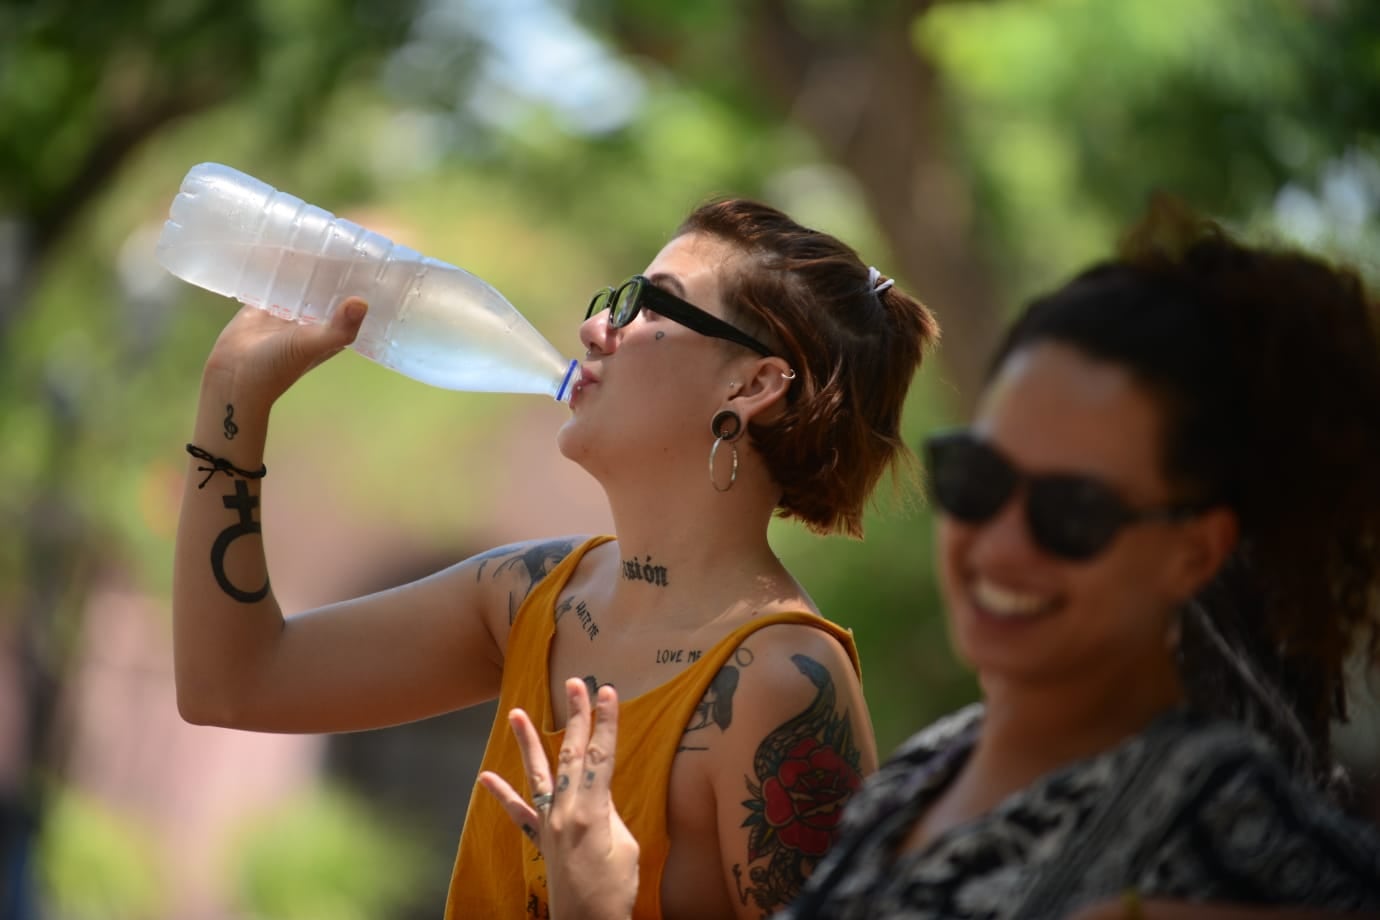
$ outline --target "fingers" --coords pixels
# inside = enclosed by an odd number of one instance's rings
[[[482,771],[479,776],[479,783],[493,795],[516,826],[536,844],[538,838],[538,828],[541,820],[540,816],[506,780],[491,771]]]
[[[597,799],[601,804],[608,805],[608,793],[613,773],[616,747],[618,720],[618,703],[616,691],[610,684],[599,688],[594,713],[594,727],[585,751],[584,765],[585,769],[581,782],[582,787],[600,794]]]
[[[539,732],[523,709],[513,709],[508,716],[527,779],[528,793],[526,797],[503,778],[487,770],[479,776],[480,782],[498,801],[513,822],[535,842],[550,830],[588,826],[591,820],[601,824],[612,810],[610,789],[617,736],[618,714],[617,696],[612,686],[601,687],[592,706],[585,681],[573,677],[565,683],[569,713],[554,778]]]
[[[335,334],[343,338],[345,345],[351,344],[357,336],[360,328],[368,312],[368,305],[363,299],[356,297],[351,297],[343,301],[332,315],[329,325]]]
[[[367,304],[361,298],[349,297],[334,310],[326,323],[299,325],[295,331],[300,348],[308,363],[308,369],[314,368],[329,358],[337,354],[355,341],[368,310]]]
[[[573,786],[581,782],[584,771],[584,763],[592,726],[592,715],[587,686],[583,680],[571,677],[565,684],[568,708],[568,716],[563,743],[559,752],[555,790],[558,800]]]
[[[539,733],[525,712],[520,709],[514,709],[509,714],[509,723],[514,734],[527,778],[530,792],[533,796],[553,792],[551,773],[546,754],[542,746]]]

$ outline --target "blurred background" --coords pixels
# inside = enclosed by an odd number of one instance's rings
[[[690,207],[714,194],[755,195],[845,239],[934,308],[946,329],[943,348],[921,374],[905,416],[909,440],[967,414],[997,329],[1021,302],[1107,250],[1153,189],[1168,189],[1248,233],[1297,240],[1375,271],[1380,225],[1380,4],[1367,0],[249,0],[0,0],[0,711],[0,918],[421,918],[438,916],[491,708],[378,732],[325,738],[242,734],[182,724],[173,704],[168,601],[173,532],[202,360],[235,304],[175,280],[153,261],[154,245],[183,174],[199,161],[220,161],[492,282],[564,353],[577,354],[576,328],[591,291],[642,269]],[[418,576],[503,541],[609,527],[597,486],[553,449],[564,408],[544,398],[453,393],[428,388],[347,352],[311,374],[278,405],[268,449],[264,530],[275,586],[286,608],[315,605]],[[881,749],[976,694],[949,651],[931,573],[929,516],[913,494],[884,492],[868,519],[866,543],[813,537],[794,525],[773,525],[776,547],[830,616],[856,630]],[[1339,741],[1364,782],[1380,773],[1380,721],[1359,668],[1357,716]]]

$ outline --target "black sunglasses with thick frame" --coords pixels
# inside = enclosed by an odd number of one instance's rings
[[[1021,486],[1025,487],[1025,512],[1028,529],[1037,546],[1055,556],[1071,561],[1088,561],[1108,547],[1122,527],[1149,521],[1180,521],[1206,511],[1207,504],[1180,503],[1139,509],[1130,507],[1111,486],[1092,477],[1070,474],[1029,474],[1019,470],[994,447],[967,429],[955,429],[934,434],[923,442],[930,494],[942,511],[971,526],[988,521],[1004,508]]]
[[[609,323],[611,328],[621,328],[631,322],[645,304],[652,311],[702,335],[727,340],[746,347],[765,357],[777,356],[771,348],[721,319],[660,288],[644,275],[636,275],[616,288],[609,287],[596,291],[585,314],[586,319],[606,309],[610,310]]]

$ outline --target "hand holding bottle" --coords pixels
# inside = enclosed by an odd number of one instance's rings
[[[300,324],[249,306],[241,308],[219,335],[206,362],[206,377],[217,377],[233,382],[238,399],[266,409],[306,373],[353,343],[367,315],[368,306],[360,298],[347,298],[325,323]]]

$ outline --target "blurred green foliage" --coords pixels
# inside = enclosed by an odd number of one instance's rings
[[[239,908],[248,916],[270,920],[374,920],[395,915],[400,908],[414,901],[418,879],[437,854],[424,851],[404,828],[397,827],[344,790],[323,787],[308,795],[271,814],[247,825],[231,857],[231,874]]]
[[[55,915],[75,920],[136,920],[161,915],[163,885],[158,848],[139,824],[128,816],[121,816],[99,802],[79,792],[67,789],[51,800],[38,852],[42,884]]]
[[[492,281],[561,349],[575,352],[575,326],[592,290],[643,267],[689,208],[714,193],[754,194],[839,235],[879,262],[900,246],[873,219],[856,162],[831,161],[827,136],[805,129],[754,68],[762,30],[780,22],[825,50],[864,42],[897,20],[910,22],[914,54],[937,73],[947,153],[973,221],[962,245],[985,255],[1005,310],[1103,252],[1155,187],[1175,191],[1230,221],[1297,234],[1356,255],[1377,241],[1380,5],[1362,0],[997,0],[985,3],[583,0],[569,7],[590,32],[592,63],[618,63],[612,85],[637,100],[630,118],[589,127],[553,102],[507,89],[495,54],[521,5],[312,0],[83,2],[0,2],[0,478],[0,514],[15,524],[0,545],[0,624],[29,624],[38,669],[60,684],[87,589],[114,569],[159,596],[168,590],[176,487],[202,359],[233,304],[168,279],[152,261],[152,245],[183,172],[201,160],[223,161]],[[341,460],[317,471],[322,502],[338,501],[362,528],[383,520],[440,549],[464,544],[502,511],[481,474],[450,459],[482,454],[515,411],[511,400],[432,391],[347,353],[312,373],[278,405],[268,463],[313,444]],[[810,536],[794,525],[773,524],[773,542],[827,614],[856,631],[881,750],[976,693],[971,679],[950,653],[932,571],[929,516],[913,488],[880,495],[862,543]],[[329,794],[246,843],[238,862],[245,907],[262,916],[382,916],[398,901],[407,845]],[[77,918],[108,902],[120,917],[156,911],[156,861],[129,827],[67,794],[49,803],[44,859],[57,907]],[[905,412],[906,439],[955,419],[959,386],[942,351],[924,369]],[[926,297],[925,277],[907,285]]]
[[[1380,5],[1354,0],[1223,0],[1212,4],[1191,0],[1032,0],[1020,3],[941,3],[914,23],[916,42],[944,72],[954,143],[971,178],[989,245],[1000,251],[1007,290],[1022,296],[1058,281],[1071,267],[1097,257],[1156,189],[1169,191],[1230,222],[1269,227],[1280,191],[1296,184],[1311,188],[1347,157],[1359,157],[1373,167],[1380,152]],[[1354,204],[1373,213],[1380,190],[1373,176]]]

